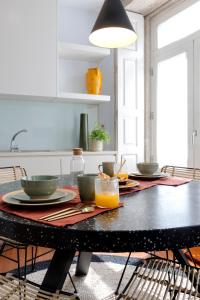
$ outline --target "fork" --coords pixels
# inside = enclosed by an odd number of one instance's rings
[[[68,207],[70,208],[63,209],[58,211],[44,216],[39,218],[39,220],[45,220],[52,217],[56,217],[55,216],[60,214],[61,213],[73,211],[79,211],[79,209],[74,207],[74,208],[72,207]]]
[[[39,219],[39,220],[52,221],[59,219],[64,218],[75,215],[83,213],[87,213],[91,212],[95,210],[94,206],[88,206],[81,208],[81,207],[77,205],[77,208],[68,208],[52,213],[47,215],[40,218]]]
[[[53,221],[61,219],[70,217],[76,215],[85,213],[81,211],[77,211],[73,210],[75,211],[61,213],[61,214],[48,218],[45,219],[45,221]]]

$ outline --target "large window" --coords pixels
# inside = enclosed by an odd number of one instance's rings
[[[166,60],[162,61],[158,64],[157,100],[158,98],[157,108],[157,146],[158,160],[161,165],[169,164],[176,165],[187,165],[188,153],[188,134],[187,136],[188,121],[187,110],[188,112],[187,94],[187,53],[182,53]]]
[[[152,23],[152,35],[155,39],[152,44],[152,68],[153,66],[151,105],[153,115],[152,124],[151,154],[153,159],[158,161],[160,166],[168,164],[183,166],[200,167],[200,131],[200,124],[199,120],[200,110],[200,90],[199,86],[200,62],[200,20],[199,16],[200,8],[200,0],[193,4],[187,8],[183,7],[183,9],[173,16],[173,9],[167,11],[156,17]]]
[[[200,28],[200,1],[197,1],[196,3],[180,12],[172,17],[165,21],[160,24],[159,25],[157,29],[158,43],[158,48],[160,48],[174,42],[183,38],[199,30]]]

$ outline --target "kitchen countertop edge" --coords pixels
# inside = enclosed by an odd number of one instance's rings
[[[29,151],[30,150],[26,151],[13,152],[5,151],[0,152],[0,157],[14,157],[35,156],[72,156],[72,151],[62,150],[48,150],[50,151],[37,150]],[[117,151],[104,151],[98,152],[84,151],[83,154],[85,156],[89,156],[106,155],[117,155]]]

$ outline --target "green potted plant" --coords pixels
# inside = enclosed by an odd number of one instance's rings
[[[90,151],[102,151],[103,149],[103,144],[104,142],[108,142],[110,139],[110,137],[108,133],[104,128],[104,125],[103,125],[96,123],[94,127],[90,133],[89,137],[90,141]]]

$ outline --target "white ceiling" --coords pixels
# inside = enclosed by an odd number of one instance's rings
[[[128,10],[139,13],[143,15],[147,15],[148,14],[159,7],[167,2],[172,1],[170,0],[122,0],[122,1]],[[104,1],[105,0],[61,0],[61,4],[65,6],[94,11],[99,11],[101,8]]]
[[[145,16],[152,12],[164,4],[171,1],[172,0],[132,0],[130,4],[126,6],[126,10],[127,9],[131,11],[139,13]]]
[[[71,7],[82,9],[94,11],[100,10],[101,7],[104,1],[105,0],[61,0],[61,5]]]

